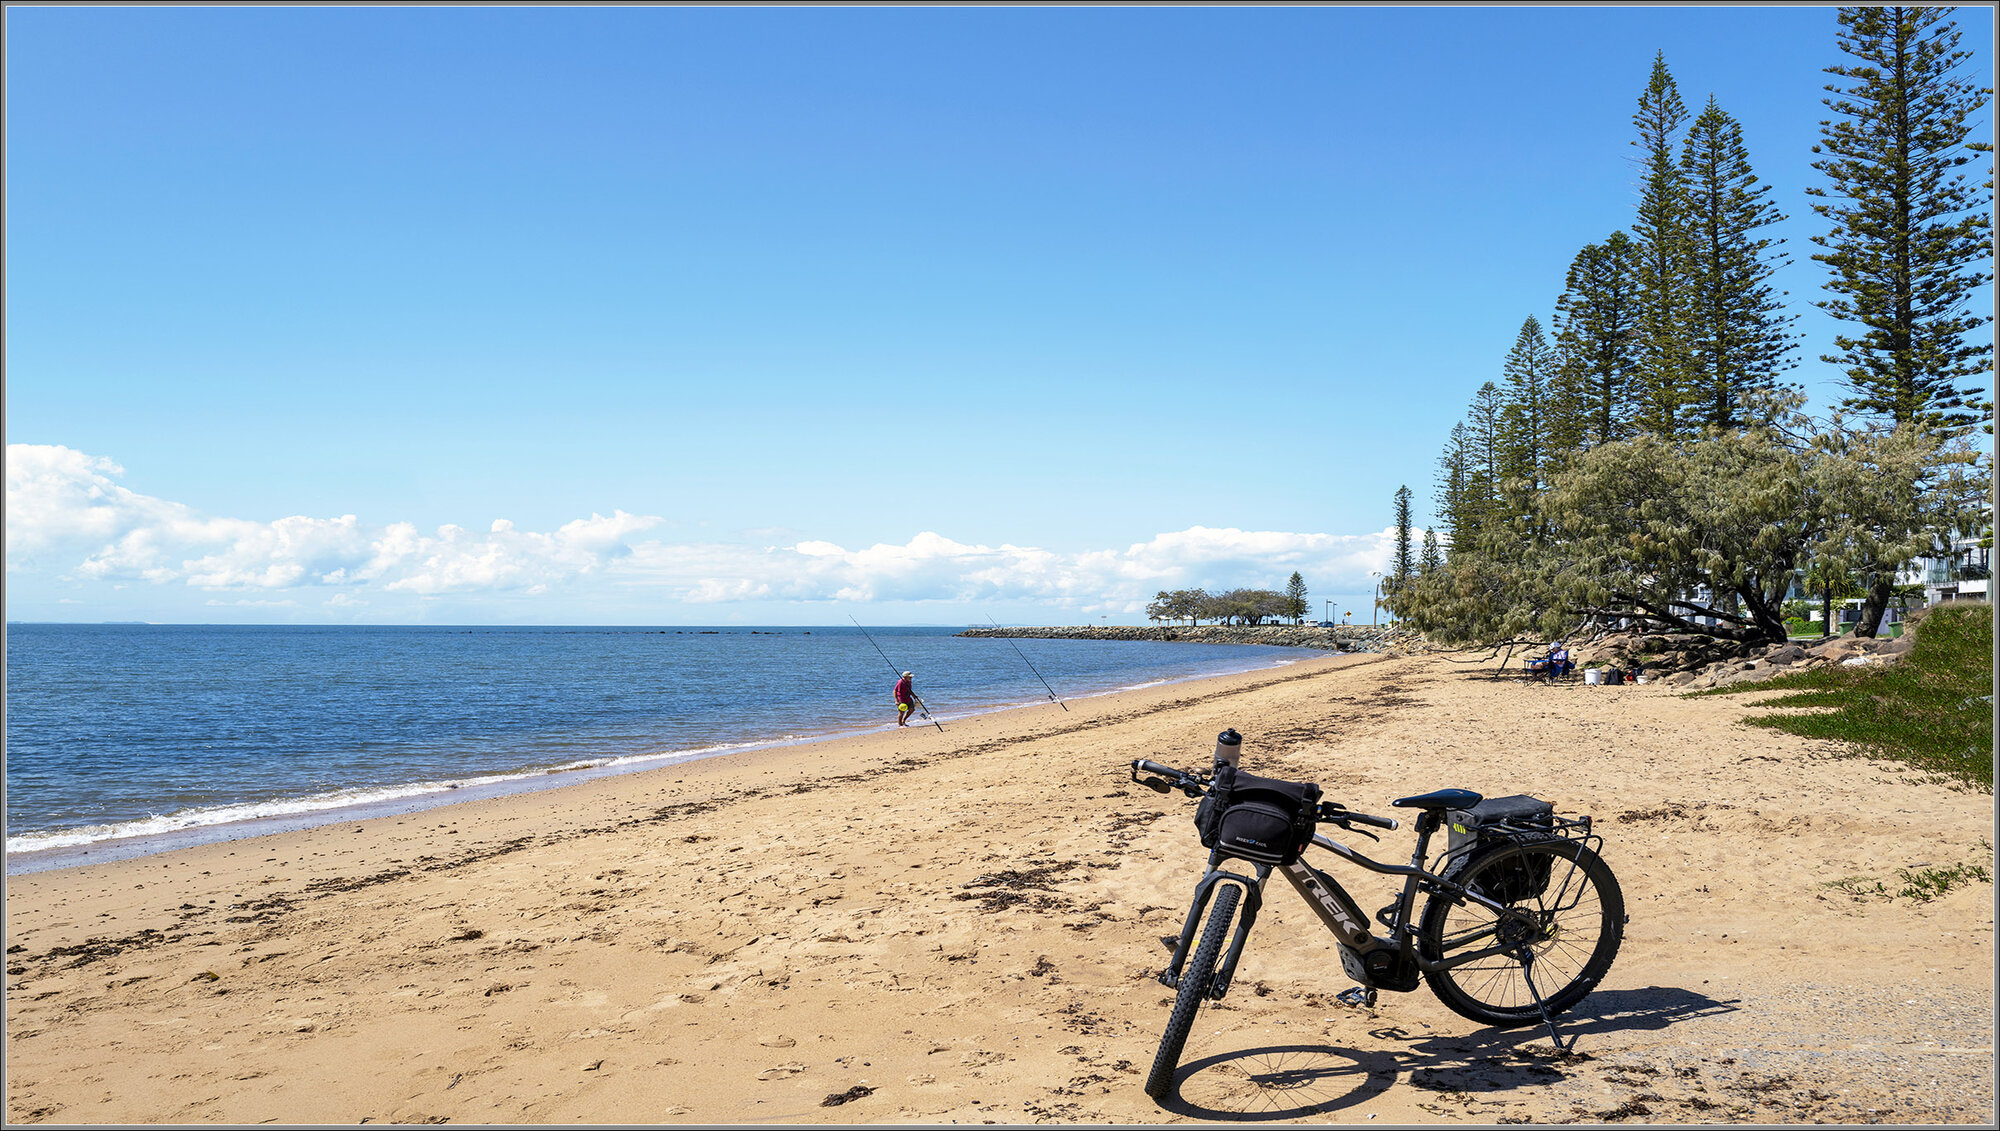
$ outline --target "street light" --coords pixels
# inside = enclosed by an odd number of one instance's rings
[[[1324,611],[1324,622],[1330,627],[1332,623],[1331,610],[1331,601],[1323,601]]]
[[[1381,575],[1380,571],[1371,571],[1371,577],[1375,578],[1374,589],[1374,608],[1371,613],[1371,627],[1379,623],[1379,612],[1381,604],[1379,593]]]

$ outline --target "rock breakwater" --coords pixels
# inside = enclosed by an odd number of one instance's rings
[[[971,628],[956,635],[967,637],[1012,637],[1016,638],[1160,641],[1221,644],[1259,644],[1273,646],[1310,648],[1335,652],[1391,653],[1428,650],[1420,634],[1397,626],[1339,626],[1332,628],[1288,625],[1124,626],[1082,626]]]

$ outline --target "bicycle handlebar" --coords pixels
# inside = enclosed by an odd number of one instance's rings
[[[1333,802],[1322,802],[1320,815],[1321,819],[1344,825],[1359,824],[1392,831],[1401,828],[1398,819],[1381,817],[1353,811]]]
[[[1154,789],[1164,792],[1179,789],[1192,798],[1206,792],[1206,782],[1191,773],[1145,759],[1136,759],[1130,763],[1133,779],[1138,782],[1140,773],[1151,774],[1166,780],[1147,783]],[[1380,817],[1351,810],[1336,802],[1321,802],[1318,815],[1319,819],[1347,827],[1362,825],[1393,831],[1400,828],[1400,822],[1393,818]]]

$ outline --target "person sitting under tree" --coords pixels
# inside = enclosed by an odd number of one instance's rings
[[[1566,645],[1558,643],[1551,647],[1543,672],[1551,683],[1573,671],[1574,665]]]

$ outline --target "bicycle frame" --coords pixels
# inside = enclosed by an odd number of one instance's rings
[[[1392,965],[1422,971],[1447,969],[1517,949],[1518,941],[1445,956],[1427,956],[1418,946],[1418,933],[1411,920],[1419,890],[1467,898],[1493,911],[1498,919],[1518,922],[1533,932],[1539,927],[1532,917],[1423,868],[1430,840],[1442,822],[1435,810],[1417,817],[1418,842],[1408,866],[1378,862],[1322,834],[1315,834],[1311,843],[1371,872],[1404,877],[1404,887],[1396,902],[1378,912],[1392,936],[1379,938],[1369,929],[1369,921],[1349,893],[1337,881],[1302,858],[1278,868],[1339,943],[1344,971],[1363,986],[1407,990],[1415,988],[1414,980],[1407,986],[1388,984],[1371,967],[1368,956],[1379,951],[1393,951]],[[1200,881],[1174,954],[1157,979],[1169,988],[1177,988],[1193,942],[1218,883],[1237,883],[1245,892],[1242,912],[1208,996],[1219,1001],[1226,993],[1263,900],[1262,892],[1274,865],[1254,863],[1255,878],[1223,869],[1224,854],[1211,850],[1207,871]]]

